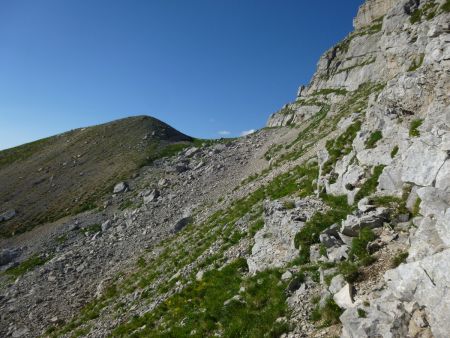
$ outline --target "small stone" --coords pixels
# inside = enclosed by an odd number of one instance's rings
[[[344,279],[343,275],[339,274],[339,275],[333,277],[328,288],[328,289],[332,295],[333,293],[333,295],[340,291],[345,285],[346,283]]]
[[[122,193],[127,191],[128,189],[128,184],[125,182],[121,182],[117,184],[116,184],[113,190],[113,193],[116,194]]]
[[[103,232],[104,232],[108,230],[110,228],[112,224],[111,220],[107,220],[101,224],[102,233]]]
[[[143,200],[144,204],[147,204],[156,201],[159,196],[160,196],[160,192],[156,189],[154,189],[148,192],[144,195]]]
[[[199,149],[195,147],[191,147],[193,148],[189,148],[185,153],[185,156],[188,157],[190,157],[197,153],[199,150]]]
[[[352,291],[350,286],[348,283],[343,287],[333,296],[333,299],[339,307],[345,309],[349,308],[353,306],[352,294],[351,291]]]
[[[204,271],[203,270],[199,270],[201,271],[198,271],[196,275],[196,279],[197,281],[201,281],[202,280],[204,275]]]
[[[288,270],[282,274],[281,279],[281,280],[286,281],[292,278],[293,274],[292,276],[292,273]]]

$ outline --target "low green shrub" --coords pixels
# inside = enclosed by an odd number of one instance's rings
[[[365,144],[367,149],[375,148],[376,143],[380,140],[382,139],[382,132],[378,130],[372,133],[366,141]]]
[[[399,150],[399,147],[396,145],[392,150],[390,155],[392,159],[396,156]]]
[[[347,196],[339,196],[323,195],[322,198],[331,208],[331,210],[324,212],[318,212],[311,217],[305,224],[303,228],[296,234],[294,241],[296,248],[300,248],[300,254],[301,260],[299,261],[303,264],[309,262],[309,252],[311,244],[319,243],[319,234],[333,224],[338,222],[345,218],[352,210],[352,207],[347,204]]]
[[[446,0],[446,2],[442,4],[441,8],[443,12],[449,13],[450,11],[450,0]]]
[[[288,210],[291,209],[295,208],[295,202],[292,200],[287,200],[283,202],[283,205],[284,209]]]
[[[385,166],[383,165],[378,165],[373,168],[373,172],[372,176],[368,179],[366,181],[361,187],[359,191],[356,193],[355,198],[355,202],[357,202],[363,198],[375,192],[378,184],[378,180]]]
[[[357,309],[358,317],[361,318],[366,318],[367,316],[367,314],[365,310],[359,308]]]
[[[418,129],[422,124],[423,123],[423,119],[415,119],[410,123],[409,136],[412,137],[418,137],[420,136],[420,132]]]
[[[353,283],[357,281],[360,275],[358,266],[357,264],[350,261],[344,261],[340,263],[339,263],[337,267],[340,274],[342,274],[345,280],[349,283]]]
[[[329,158],[327,162],[323,166],[323,173],[325,174],[330,173],[336,162],[343,157],[351,152],[352,146],[353,141],[361,127],[361,121],[356,121],[346,129],[346,131],[334,140],[328,140],[326,144],[326,148],[329,154]]]
[[[408,252],[401,252],[397,254],[397,255],[392,258],[391,267],[394,268],[398,267],[400,264],[405,263],[407,258],[408,258]]]
[[[349,257],[350,259],[355,258],[362,259],[367,257],[371,255],[370,254],[367,250],[367,246],[371,241],[375,240],[375,235],[371,229],[367,228],[364,228],[360,230],[359,235],[352,240],[351,248],[349,253]]]

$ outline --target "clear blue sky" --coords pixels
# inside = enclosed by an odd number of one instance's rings
[[[309,82],[321,54],[351,31],[353,18],[363,0],[321,0],[120,0],[2,0],[0,4],[0,150],[75,128],[101,123],[132,115],[149,115],[157,117],[189,135],[206,138],[220,137],[219,131],[228,131],[230,136],[237,136],[243,131],[263,127],[269,115],[294,98],[299,85]]]

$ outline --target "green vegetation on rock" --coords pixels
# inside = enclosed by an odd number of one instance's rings
[[[355,197],[355,201],[357,202],[363,198],[375,192],[378,185],[378,180],[385,167],[384,165],[379,165],[374,167],[373,168],[373,172],[370,178],[367,179],[360,188],[360,190],[356,193]]]
[[[410,23],[413,24],[420,23],[423,19],[428,20],[430,20],[434,18],[437,13],[438,8],[438,4],[433,0],[426,3],[423,6],[416,9],[410,14]],[[441,8],[445,11],[444,7],[447,5],[445,3]]]
[[[424,59],[425,54],[420,54],[418,58],[414,59],[409,68],[408,67],[408,72],[411,72],[416,70],[422,66]]]
[[[339,323],[339,318],[343,311],[334,301],[330,296],[325,302],[325,303],[321,308],[318,304],[313,311],[310,318],[313,321],[320,321],[323,326],[328,326]]]
[[[38,255],[34,255],[23,261],[18,265],[14,267],[7,269],[4,273],[13,277],[16,278],[35,268],[44,264],[48,261],[48,258],[44,258]]]
[[[416,119],[412,121],[411,121],[410,125],[409,134],[410,137],[418,137],[420,136],[420,132],[418,129],[422,124],[423,123],[423,119]]]
[[[353,141],[361,127],[361,121],[357,120],[351,125],[346,129],[346,131],[334,140],[327,141],[326,146],[329,155],[329,159],[323,166],[323,170],[324,174],[330,173],[332,169],[335,165],[337,161],[341,159],[346,155],[350,153],[352,149],[352,145]]]
[[[382,133],[380,130],[378,130],[373,132],[372,132],[369,137],[366,141],[365,144],[367,149],[375,148],[376,143],[383,138]]]
[[[392,150],[390,154],[391,158],[394,158],[397,154],[399,150],[399,146],[397,144]]]
[[[391,268],[395,268],[399,266],[401,264],[405,263],[407,258],[408,258],[408,252],[401,252],[394,256],[391,263]]]
[[[450,11],[450,0],[446,0],[445,3],[442,4],[441,9],[444,12],[449,13]]]
[[[323,195],[322,197],[325,202],[330,206],[330,210],[325,212],[317,212],[306,222],[304,226],[296,235],[294,241],[296,248],[300,248],[299,263],[302,264],[309,262],[311,245],[319,243],[319,234],[333,224],[338,222],[345,218],[352,211],[352,207],[347,204],[347,196],[339,196]]]
[[[289,327],[277,324],[276,319],[287,314],[285,285],[279,281],[281,274],[274,270],[270,270],[258,273],[254,277],[245,278],[244,274],[247,268],[245,260],[240,259],[227,265],[220,270],[213,270],[206,273],[200,281],[195,281],[176,294],[166,300],[151,312],[134,318],[129,322],[120,326],[114,330],[113,335],[121,337],[183,337],[187,336],[200,337],[212,336],[216,334],[227,337],[261,337],[268,333],[273,337],[277,337],[286,331]]]

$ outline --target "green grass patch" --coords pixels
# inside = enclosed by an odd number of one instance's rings
[[[357,281],[360,275],[358,266],[356,263],[349,261],[344,261],[340,263],[339,263],[337,267],[340,274],[342,274],[345,280],[349,283],[353,283]]]
[[[373,132],[372,132],[368,139],[366,140],[365,144],[367,149],[375,148],[376,143],[383,138],[382,133],[380,130],[378,130]]]
[[[421,21],[422,11],[419,9],[417,9],[413,11],[410,16],[410,23],[413,24],[417,23]]]
[[[1,168],[17,161],[21,161],[25,160],[30,157],[35,153],[39,151],[54,141],[54,138],[50,137],[25,144],[12,148],[0,151],[0,168]]]
[[[420,213],[420,208],[421,200],[418,196],[413,206],[412,211],[412,216],[415,217],[419,215]]]
[[[395,158],[395,157],[397,154],[399,150],[399,146],[397,144],[392,150],[390,154],[390,155],[392,159]]]
[[[367,316],[367,315],[366,311],[360,308],[357,309],[358,317],[361,318],[366,318]]]
[[[81,232],[85,234],[93,234],[99,232],[101,232],[101,225],[99,224],[93,224],[86,227],[80,229]]]
[[[355,196],[355,202],[357,202],[363,198],[370,195],[375,192],[378,185],[378,180],[385,166],[383,165],[378,165],[373,168],[373,173],[371,177],[366,180],[360,188],[360,189]]]
[[[367,246],[371,241],[375,240],[375,235],[371,229],[367,228],[362,228],[357,237],[353,238],[349,254],[349,259],[353,259],[356,258],[362,260],[367,259],[370,255],[367,250]]]
[[[408,214],[410,213],[407,207],[406,206],[406,198],[400,198],[392,196],[375,196],[371,201],[372,204],[378,207],[386,207],[390,209],[390,218],[393,219],[397,217],[398,215],[403,214]]]
[[[112,335],[120,337],[184,337],[188,336],[201,337],[213,336],[216,332],[225,337],[261,337],[269,333],[269,337],[277,337],[289,329],[285,326],[274,323],[278,317],[286,315],[287,311],[286,296],[284,290],[285,285],[280,282],[280,272],[271,270],[259,273],[250,278],[244,278],[243,274],[247,268],[245,260],[240,259],[219,270],[213,270],[206,273],[201,281],[194,282],[165,301],[154,310],[140,317],[134,317],[127,323],[116,328]],[[240,286],[244,286],[246,291],[239,293]]]
[[[345,95],[349,92],[344,88],[325,88],[314,92],[314,93],[311,94],[311,96],[326,95],[332,94],[339,95]]]
[[[408,252],[401,252],[397,254],[397,255],[392,258],[391,267],[394,268],[398,267],[401,264],[405,263],[407,258],[408,258]]]
[[[285,200],[283,203],[283,208],[287,210],[292,209],[296,208],[295,207],[295,202],[292,200]]]
[[[300,254],[299,263],[304,264],[309,262],[310,250],[311,245],[319,243],[319,234],[333,224],[338,222],[345,218],[352,211],[352,207],[347,204],[347,196],[339,196],[323,195],[322,197],[327,204],[331,207],[331,210],[324,212],[318,212],[311,217],[305,224],[303,228],[296,234],[294,241],[296,248],[300,248]]]
[[[310,320],[315,321],[315,322],[320,321],[323,326],[329,326],[335,324],[340,323],[339,318],[343,311],[334,301],[330,296],[325,303],[321,308],[318,304],[310,316]]]
[[[341,159],[352,151],[352,144],[354,139],[359,131],[361,127],[361,121],[356,121],[346,129],[347,130],[334,140],[328,140],[326,144],[326,148],[329,154],[329,158],[327,162],[323,166],[323,172],[326,174],[331,172],[333,168],[337,161]]]
[[[258,218],[254,223],[253,222],[249,228],[249,235],[250,237],[254,237],[255,234],[264,227],[264,220],[263,218]]]
[[[11,276],[15,278],[21,276],[27,272],[32,270],[39,266],[40,266],[44,264],[49,260],[38,255],[34,255],[21,262],[18,266],[7,269],[4,273]]]
[[[420,132],[418,129],[423,123],[423,119],[416,119],[410,122],[409,135],[411,137],[418,137],[420,136]]]
[[[428,20],[430,20],[434,18],[437,13],[438,9],[438,4],[434,1],[430,1],[426,3],[422,6],[423,7],[415,9],[410,15],[410,19],[409,19],[411,24],[420,23],[423,19]],[[442,8],[447,4],[443,4]]]
[[[441,10],[446,13],[449,13],[450,11],[450,0],[446,0],[446,2],[441,5]]]

